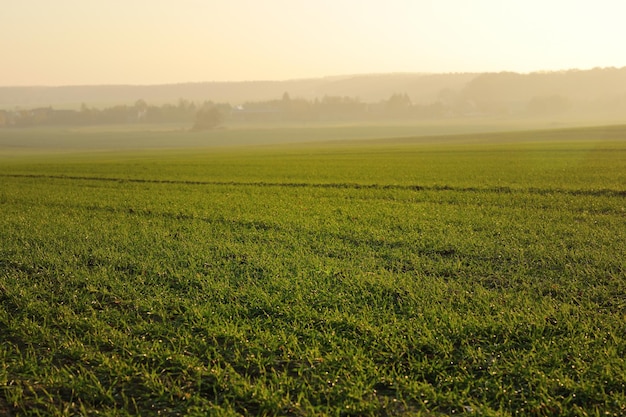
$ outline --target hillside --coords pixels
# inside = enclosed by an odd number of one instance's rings
[[[392,93],[406,93],[418,101],[433,101],[442,89],[460,89],[479,74],[378,74],[373,75],[338,76],[313,79],[274,81],[218,82],[189,83],[139,86],[133,85],[65,86],[48,87],[44,86],[22,87],[0,87],[0,108],[48,106],[78,106],[82,103],[92,106],[122,104],[132,103],[140,98],[151,103],[172,103],[182,99],[197,101],[227,102],[234,104],[249,101],[258,101],[274,99],[282,96],[287,91],[291,96],[308,99],[321,98],[326,95],[357,97],[364,101],[376,101],[388,98]]]
[[[211,101],[236,105],[242,103],[278,99],[286,92],[293,98],[312,100],[330,96],[357,98],[361,101],[371,103],[389,99],[394,94],[406,94],[415,105],[443,104],[453,114],[550,114],[554,113],[589,114],[601,114],[619,118],[626,115],[626,67],[620,68],[597,68],[590,70],[574,70],[523,74],[510,72],[492,73],[419,74],[407,73],[342,76],[311,79],[276,81],[212,82],[138,86],[134,85],[0,87],[0,109],[31,108],[47,106],[77,108],[83,104],[94,107],[133,103],[140,98],[151,104],[176,103],[181,99],[198,102]]]

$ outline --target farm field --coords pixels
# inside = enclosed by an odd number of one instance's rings
[[[243,132],[229,132],[209,144],[178,130],[157,132],[30,130],[0,132],[0,415],[377,415],[402,416],[625,415],[626,407],[626,126],[453,134],[434,129],[435,136],[410,136],[410,130],[343,130],[269,129],[259,145]],[[152,140],[154,147],[137,147]]]

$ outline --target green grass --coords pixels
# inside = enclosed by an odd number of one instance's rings
[[[4,151],[0,159],[0,414],[15,415],[455,415],[623,415],[626,411],[626,131],[626,126],[403,139],[171,150],[114,150],[49,153]],[[34,141],[43,131],[18,132]],[[121,141],[126,133],[109,132],[112,141]],[[162,133],[170,142],[185,132]]]

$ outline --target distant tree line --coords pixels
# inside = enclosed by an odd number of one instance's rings
[[[193,124],[200,110],[216,107],[221,112],[230,112],[230,105],[218,104],[207,102],[199,104],[181,98],[177,104],[151,105],[142,100],[138,100],[132,105],[117,105],[100,109],[82,104],[79,110],[61,109],[55,109],[51,107],[43,107],[31,109],[0,110],[0,127],[59,126],[70,126],[145,123],[149,124],[158,123],[178,123]]]
[[[414,103],[407,93],[393,93],[386,99],[375,102],[364,102],[355,97],[341,96],[325,96],[313,99],[293,98],[286,91],[280,99],[247,102],[237,105],[207,101],[199,103],[181,98],[177,104],[153,105],[141,99],[130,105],[117,105],[100,109],[83,104],[80,108],[75,110],[55,109],[51,107],[28,109],[0,110],[0,127],[65,126],[120,124],[148,124],[167,123],[188,124],[193,131],[211,129],[227,123],[317,122],[383,120],[403,119],[411,120],[459,117],[494,116],[524,116],[537,117],[570,114],[605,114],[619,115],[626,112],[626,94],[593,100],[577,100],[558,94],[551,94],[547,87],[528,99],[522,97],[520,92],[510,90],[510,95],[518,100],[502,100],[498,91],[513,83],[509,79],[520,75],[503,73],[478,77],[463,90],[442,89],[435,100],[428,104]]]
[[[320,99],[308,100],[300,98],[291,98],[287,92],[280,99],[245,103],[234,106],[228,103],[214,103],[210,101],[199,103],[182,99],[176,104],[152,105],[143,100],[138,100],[132,105],[117,105],[100,109],[83,104],[78,110],[56,109],[50,106],[31,109],[0,110],[0,127],[61,126],[78,126],[83,125],[181,123],[190,124],[193,130],[202,130],[216,127],[225,122],[290,122],[360,120],[376,118],[420,118],[439,117],[445,115],[447,109],[439,102],[428,105],[414,105],[407,94],[393,94],[386,100],[374,103],[365,103],[357,98],[336,96],[325,96]]]
[[[309,100],[301,98],[292,98],[286,92],[281,99],[255,102],[247,102],[241,105],[233,107],[230,114],[230,119],[234,121],[245,121],[252,122],[275,121],[300,122],[357,121],[383,119],[397,119],[438,118],[446,115],[446,110],[440,101],[427,105],[414,105],[407,94],[392,94],[388,99],[375,102],[364,102],[357,98],[345,96],[326,96]]]

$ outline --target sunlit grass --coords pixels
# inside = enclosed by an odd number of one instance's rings
[[[447,415],[461,413],[480,415],[621,415],[626,413],[626,281],[626,145],[623,128],[556,131],[494,135],[370,142],[298,145],[194,151],[87,154],[5,160],[0,167],[0,414],[202,415],[210,413],[261,415]]]

